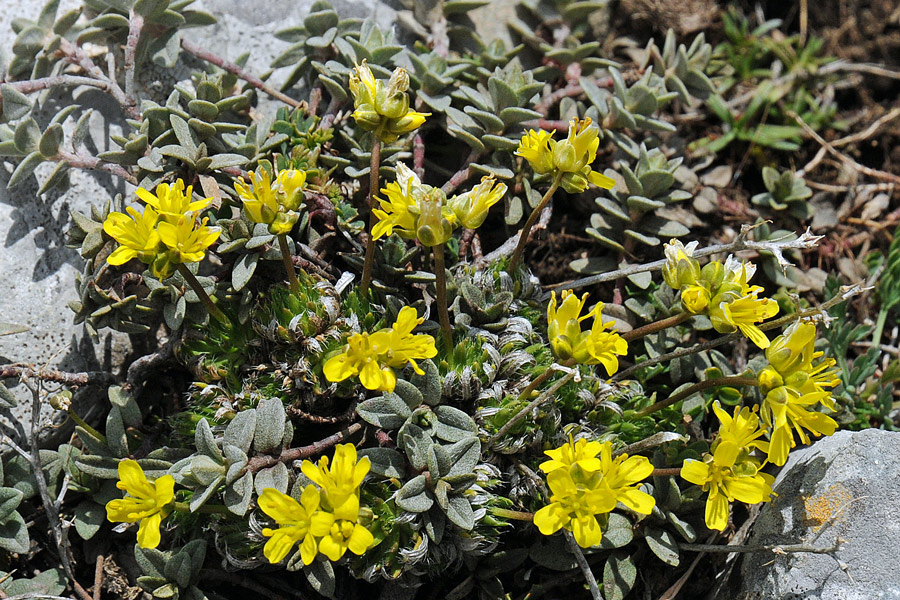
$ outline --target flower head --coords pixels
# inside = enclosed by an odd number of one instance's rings
[[[164,475],[151,483],[146,477],[140,465],[134,460],[127,459],[119,462],[118,467],[119,481],[115,486],[121,490],[125,490],[128,495],[124,498],[112,500],[106,504],[107,517],[110,522],[140,523],[137,535],[138,545],[143,548],[156,548],[160,542],[160,522],[170,513],[174,497],[174,478],[170,475]]]
[[[548,335],[553,353],[560,359],[573,359],[582,364],[595,364],[602,363],[610,376],[618,370],[618,355],[625,355],[628,351],[627,342],[613,330],[606,331],[613,326],[612,322],[602,322],[602,312],[603,304],[599,303],[587,314],[581,315],[588,295],[584,294],[580,299],[569,290],[563,290],[562,295],[562,303],[557,310],[557,301],[555,291],[551,296],[547,311],[548,325]],[[592,317],[594,321],[591,330],[582,331],[580,322]]]
[[[449,201],[450,207],[463,227],[470,229],[476,229],[483,224],[491,207],[502,199],[508,189],[504,183],[497,184],[493,176],[485,176],[479,184],[469,192],[456,196]]]
[[[302,472],[322,489],[325,496],[324,501],[332,508],[342,505],[350,496],[358,494],[360,484],[370,469],[370,460],[367,456],[357,461],[357,452],[354,444],[341,444],[336,447],[333,460],[329,467],[329,460],[327,456],[322,456],[317,465],[308,460],[303,461],[301,466]]]
[[[779,309],[777,302],[770,298],[757,298],[757,291],[753,290],[750,294],[736,298],[734,293],[730,292],[721,293],[715,296],[711,302],[710,313],[710,318],[715,329],[721,333],[729,333],[739,330],[756,345],[760,348],[764,349],[771,345],[769,339],[756,324],[777,314]]]
[[[157,223],[159,216],[152,207],[146,207],[142,213],[138,213],[133,207],[126,207],[127,214],[116,212],[111,212],[103,223],[103,230],[121,245],[108,256],[107,261],[110,265],[122,265],[134,258],[139,258],[144,264],[151,264],[158,253],[160,239],[155,227]]]
[[[365,59],[361,64],[356,66],[351,72],[349,82],[350,90],[354,98],[354,111],[352,115],[360,127],[368,131],[381,131],[381,141],[390,142],[395,140],[401,135],[413,131],[422,125],[429,113],[420,113],[410,109],[407,91],[409,87],[409,77],[404,68],[398,67],[387,82],[375,78]]]
[[[210,204],[212,198],[206,198],[192,202],[192,185],[186,188],[183,180],[179,179],[171,185],[164,183],[157,184],[155,195],[146,189],[139,187],[136,191],[137,196],[155,210],[163,221],[174,223],[178,221],[182,216],[202,210]]]
[[[397,180],[388,184],[382,191],[388,199],[379,199],[381,209],[376,208],[372,210],[378,220],[372,230],[374,239],[396,232],[405,239],[417,239],[426,246],[433,246],[447,241],[457,223],[457,217],[448,205],[445,194],[439,189],[422,183],[416,174],[403,163],[397,163]]]
[[[174,224],[167,222],[161,222],[157,225],[160,239],[167,249],[171,262],[177,264],[184,264],[202,261],[206,254],[207,248],[218,240],[220,233],[218,228],[206,226],[209,219],[205,218],[198,223],[192,215],[184,215]]]
[[[284,559],[296,543],[300,543],[301,559],[305,565],[311,564],[318,553],[317,537],[326,536],[333,520],[330,515],[319,510],[320,500],[320,492],[314,485],[307,485],[302,492],[300,502],[274,488],[266,488],[260,495],[258,501],[259,508],[279,525],[278,529],[264,528],[261,534],[270,538],[266,543],[263,550],[265,556],[272,564],[277,563]]]
[[[329,359],[323,366],[323,371],[328,381],[337,382],[358,375],[363,386],[369,390],[393,391],[397,380],[393,369],[404,366],[409,362],[417,373],[423,373],[415,361],[419,359],[433,358],[437,353],[434,337],[426,334],[412,334],[412,329],[425,320],[417,317],[415,309],[411,307],[404,307],[399,313],[393,328],[386,328],[370,334],[364,332],[351,335],[343,352]]]
[[[547,482],[551,492],[550,503],[535,513],[534,522],[543,534],[550,535],[563,528],[572,531],[578,544],[583,547],[589,547],[599,544],[602,539],[601,520],[620,503],[641,514],[649,514],[655,504],[653,497],[639,489],[638,484],[652,473],[653,467],[645,457],[622,455],[613,459],[611,442],[588,441],[581,439],[576,442],[571,440],[559,448],[545,452],[552,459],[541,464],[540,468],[548,474]]]
[[[676,290],[681,289],[686,286],[696,284],[701,272],[700,262],[692,256],[698,245],[698,241],[692,241],[685,246],[680,240],[672,239],[669,243],[665,244],[664,249],[666,262],[662,269],[663,278],[667,285]]]
[[[591,165],[596,158],[600,133],[589,117],[581,120],[573,119],[570,123],[567,138],[560,141],[552,140],[552,134],[543,131],[529,130],[520,141],[516,154],[526,159],[537,174],[551,173],[562,174],[561,185],[566,191],[572,193],[582,192],[591,184],[606,189],[612,189],[615,184],[614,180],[592,169]]]
[[[303,190],[306,180],[306,171],[291,169],[279,171],[273,186],[268,170],[260,168],[255,172],[249,173],[250,185],[246,184],[242,178],[235,185],[235,189],[242,201],[245,213],[250,220],[256,223],[264,223],[268,225],[269,232],[276,235],[288,234],[299,218],[298,210],[303,199]]]
[[[759,462],[749,456],[747,451],[731,441],[722,441],[712,454],[706,453],[702,461],[690,459],[686,460],[681,470],[681,477],[690,482],[700,486],[709,493],[706,506],[705,519],[708,528],[722,531],[727,527],[730,502],[739,501],[751,504],[766,502],[771,499],[774,477],[759,471]]]
[[[720,421],[718,436],[712,446],[713,452],[720,443],[727,442],[735,444],[739,448],[749,449],[756,448],[768,453],[769,443],[760,439],[765,433],[765,430],[760,428],[760,419],[749,407],[735,407],[733,415],[728,414],[717,401],[713,404],[713,409]]]
[[[333,561],[338,561],[345,554],[348,549],[356,555],[363,555],[374,543],[374,536],[359,520],[360,509],[358,496],[347,497],[347,500],[325,515],[330,519],[330,524],[326,533],[319,542],[319,551]]]

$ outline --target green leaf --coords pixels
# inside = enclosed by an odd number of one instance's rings
[[[410,512],[419,513],[425,512],[433,505],[434,501],[428,494],[426,490],[426,480],[424,475],[419,475],[409,481],[399,490],[395,493],[395,501],[397,506],[403,510]]]
[[[601,549],[613,549],[622,547],[631,542],[634,536],[634,531],[631,522],[625,517],[618,513],[610,513],[607,526],[600,545]]]
[[[473,529],[475,525],[475,516],[469,501],[464,497],[460,495],[453,495],[448,497],[448,506],[444,509],[449,520],[462,529],[468,531]]]
[[[367,448],[359,451],[358,454],[360,458],[365,456],[369,458],[371,466],[371,472],[375,474],[390,478],[403,478],[405,475],[407,462],[404,456],[399,452],[390,448]]]
[[[302,569],[305,576],[313,589],[319,594],[330,599],[334,597],[336,581],[333,567],[330,561],[320,558]],[[297,555],[300,553],[298,548]]]
[[[195,432],[195,446],[199,452],[207,456],[220,463],[224,463],[225,459],[222,453],[216,443],[215,437],[207,420],[203,417],[197,424]]]
[[[443,440],[451,442],[457,442],[478,433],[478,429],[476,423],[470,416],[461,410],[447,405],[440,405],[433,409],[434,413],[437,418],[437,423],[435,423],[435,433],[437,437]]]
[[[4,522],[0,523],[0,548],[4,549],[10,552],[20,553],[24,553],[28,551],[30,546],[30,542],[26,524],[24,520],[18,512],[12,512]]]
[[[11,513],[17,509],[24,496],[23,492],[17,489],[9,487],[2,487],[0,490],[0,523],[12,514]]]
[[[286,415],[281,399],[273,396],[262,400],[257,407],[257,420],[253,442],[254,449],[260,453],[268,453],[281,445],[284,436]]]
[[[99,530],[106,518],[106,512],[104,506],[86,498],[74,508],[74,525],[77,532],[82,539],[87,540],[92,538]]]
[[[624,600],[634,585],[637,575],[637,571],[633,559],[626,552],[613,552],[605,563],[603,574],[603,595],[606,600]]]
[[[111,386],[108,391],[108,396],[111,404],[118,408],[124,423],[132,427],[139,427],[142,423],[142,418],[140,410],[137,403],[132,394],[120,386]]]
[[[18,91],[18,89],[11,84],[2,84],[0,87],[0,97],[2,97],[2,113],[5,120],[10,121],[16,120],[25,116],[31,110],[32,104],[26,95]]]
[[[75,464],[80,470],[89,475],[103,479],[118,479],[118,459],[113,457],[91,454],[87,455],[82,455],[75,459]]]
[[[412,414],[408,405],[396,394],[389,392],[378,398],[366,400],[358,405],[356,411],[362,419],[371,424],[384,429],[396,429],[401,427]]]
[[[446,447],[452,466],[447,475],[462,475],[472,473],[481,456],[481,447],[479,439],[475,436],[471,436]]]
[[[563,535],[560,534],[551,536],[539,536],[539,539],[530,548],[529,555],[532,560],[543,567],[557,571],[569,571],[578,567],[578,564],[574,556],[569,549]]]
[[[254,485],[258,495],[261,495],[264,489],[273,488],[283,493],[287,493],[289,481],[288,478],[288,469],[284,463],[278,462],[272,466],[262,469],[255,474],[254,481]]]
[[[8,181],[7,188],[10,189],[22,183],[33,174],[36,168],[45,160],[39,151],[34,151],[27,155],[19,164],[13,172]]]
[[[210,158],[210,161],[207,167],[209,171],[224,169],[224,168],[241,166],[247,163],[249,159],[238,154],[226,153],[218,154]]]
[[[0,408],[11,408],[19,404],[15,397],[1,381],[0,384]]]
[[[665,563],[671,566],[678,566],[680,562],[678,547],[677,543],[671,533],[665,530],[653,527],[648,527],[645,531],[645,539],[652,552]]]
[[[41,594],[53,596],[62,594],[66,590],[67,582],[64,570],[60,568],[52,568],[43,571],[34,577],[29,579],[22,578],[8,579],[0,585],[7,596],[26,597],[33,595],[38,598]]]
[[[184,119],[177,115],[171,114],[169,118],[171,124],[174,132],[179,143],[189,154],[196,156],[199,150],[197,144],[196,139],[193,132],[188,124]]]
[[[238,412],[226,428],[224,435],[225,444],[234,446],[240,449],[246,454],[248,453],[253,439],[257,421],[257,413],[255,409],[249,409]]]
[[[111,451],[118,457],[122,458],[129,455],[129,451],[125,426],[120,410],[117,406],[113,405],[107,417],[106,424],[106,439]]]
[[[223,500],[226,507],[233,513],[239,516],[243,516],[248,509],[254,487],[252,474],[248,472],[226,487]]]
[[[259,258],[259,253],[250,253],[242,255],[235,263],[232,272],[232,286],[235,292],[241,291],[250,281],[256,269]]]

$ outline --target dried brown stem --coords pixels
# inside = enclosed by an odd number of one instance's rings
[[[113,77],[103,72],[81,47],[65,38],[60,38],[60,50],[65,56],[67,61],[80,67],[94,79],[104,84],[104,88],[123,108],[132,119],[140,119],[140,113],[136,105],[130,105],[125,93]]]
[[[111,89],[108,81],[103,81],[88,77],[72,75],[59,75],[57,76],[47,77],[30,80],[11,82],[4,82],[5,85],[9,85],[18,91],[26,94],[54,87],[63,86],[88,86],[97,88],[108,92]],[[2,100],[2,94],[0,94],[0,100]]]
[[[129,15],[129,30],[125,47],[124,52],[125,94],[125,101],[124,108],[130,113],[137,110],[138,104],[135,89],[136,51],[144,25],[144,17],[132,8]]]
[[[98,158],[93,156],[87,156],[70,152],[60,149],[55,160],[59,162],[65,162],[72,167],[91,170],[99,170],[104,171],[121,178],[135,186],[139,183],[136,177],[122,166],[117,164],[105,162]]]
[[[649,335],[677,325],[691,318],[694,315],[684,312],[672,316],[643,326],[621,334],[621,337],[629,343],[633,341]]]
[[[514,273],[522,261],[524,249],[529,239],[531,230],[543,210],[547,205],[555,192],[559,188],[563,174],[560,170],[555,176],[550,186],[539,203],[530,214],[523,227],[520,233],[518,241],[514,250],[507,269],[508,273]]]
[[[318,454],[350,437],[362,429],[362,425],[358,423],[353,423],[343,430],[307,446],[284,449],[279,456],[264,455],[252,457],[243,471],[255,473],[264,468],[272,466],[280,462],[284,463],[309,457]]]
[[[95,571],[93,591],[93,600],[100,600],[101,596],[103,576],[104,572],[103,568],[104,564],[104,557],[101,553],[97,555],[95,565]]]
[[[91,372],[69,373],[46,368],[37,368],[33,366],[17,365],[5,365],[0,367],[0,378],[22,377],[31,378],[58,383],[71,387],[91,385],[110,386],[114,381],[113,375],[106,372]]]
[[[198,45],[182,37],[181,45],[184,50],[195,56],[229,72],[272,97],[294,108],[301,107],[301,102],[286,95],[271,87],[258,77],[246,71],[238,65],[218,56]]]

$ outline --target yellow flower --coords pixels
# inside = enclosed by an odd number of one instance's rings
[[[691,314],[703,314],[709,306],[711,300],[709,291],[703,285],[688,285],[681,290],[681,302],[684,309]]]
[[[423,373],[414,360],[432,358],[437,355],[434,338],[427,334],[412,335],[411,330],[425,319],[416,318],[416,311],[411,307],[404,307],[400,312],[393,328],[382,329],[372,334],[362,333],[351,335],[343,352],[329,359],[323,366],[323,373],[330,382],[340,382],[350,377],[358,375],[363,386],[369,390],[392,391],[396,385],[396,375],[393,369],[410,363],[419,374]]]
[[[770,430],[770,440],[769,461],[780,466],[786,462],[790,449],[796,446],[794,435],[795,430],[803,444],[810,444],[810,439],[807,431],[815,436],[831,436],[837,428],[837,422],[827,415],[810,409],[817,404],[828,400],[829,392],[814,392],[803,394],[794,388],[786,386],[781,386],[768,392],[763,401],[761,409],[762,418]]]
[[[701,271],[700,265],[697,259],[693,258],[693,254],[699,242],[694,241],[689,243],[685,246],[680,240],[673,239],[668,243],[664,245],[664,251],[666,258],[666,262],[662,269],[663,280],[674,290],[679,290],[687,286],[697,284]]]
[[[172,263],[181,264],[200,262],[205,257],[207,248],[219,238],[220,232],[218,228],[205,226],[209,219],[205,218],[198,224],[193,216],[189,214],[181,217],[176,223],[162,222],[158,223],[158,231],[160,239],[167,248]]]
[[[570,470],[560,468],[548,473],[547,480],[551,492],[550,503],[537,511],[534,516],[533,521],[543,535],[551,535],[564,528],[572,532],[579,546],[586,548],[598,545],[602,540],[602,528],[596,517],[611,512],[618,502],[615,495],[610,489],[598,488],[590,482],[576,482]]]
[[[502,199],[508,189],[504,183],[497,184],[493,176],[484,176],[481,183],[469,192],[456,196],[450,200],[450,207],[463,227],[470,229],[476,229],[483,224],[491,207]]]
[[[328,530],[319,543],[319,551],[333,561],[338,561],[345,554],[348,549],[356,555],[363,555],[374,543],[374,536],[367,528],[358,522],[359,514],[359,500],[357,496],[353,495],[330,513],[325,513],[331,522]]]
[[[174,498],[174,478],[170,475],[165,475],[152,482],[148,481],[140,465],[134,460],[127,459],[119,462],[118,467],[119,481],[116,485],[117,489],[125,490],[130,497],[112,500],[106,504],[107,517],[110,522],[119,522],[132,523],[140,521],[137,537],[138,545],[143,548],[156,548],[160,542],[160,523],[171,511]]]
[[[367,456],[357,461],[357,452],[354,444],[341,444],[336,447],[333,461],[329,468],[329,460],[327,456],[322,456],[317,465],[308,460],[304,460],[301,466],[302,473],[323,489],[327,503],[331,507],[341,506],[351,495],[358,494],[360,484],[370,469],[370,460]]]
[[[547,310],[548,326],[548,335],[551,347],[556,357],[564,360],[573,358],[580,364],[603,364],[609,375],[614,374],[618,369],[618,359],[616,355],[625,355],[628,351],[627,342],[613,330],[607,331],[614,323],[602,321],[602,303],[598,303],[589,313],[581,316],[588,294],[584,294],[580,299],[569,290],[563,290],[562,295],[562,303],[557,311],[556,295],[554,290]],[[591,316],[594,320],[590,331],[582,331],[580,323]]]
[[[107,262],[111,265],[122,265],[136,257],[146,264],[152,263],[157,254],[160,239],[155,227],[158,220],[158,215],[152,207],[146,207],[143,213],[138,213],[133,207],[126,207],[128,215],[117,212],[111,212],[103,223],[103,230],[121,245],[107,257]]]
[[[714,452],[720,443],[727,442],[732,443],[738,447],[746,449],[757,448],[767,453],[769,448],[769,443],[759,439],[765,434],[765,430],[760,429],[759,417],[748,407],[735,407],[733,415],[729,415],[721,406],[717,400],[712,407],[720,422],[718,436],[711,447]]]
[[[784,333],[773,340],[765,355],[768,362],[779,374],[788,375],[811,364],[815,353],[814,347],[816,334],[816,326],[810,322],[801,322],[797,321],[787,328]]]
[[[349,80],[350,90],[354,98],[355,111],[351,114],[360,127],[368,131],[381,130],[381,141],[388,142],[396,140],[400,135],[413,131],[422,125],[429,113],[420,113],[410,109],[407,91],[409,87],[409,77],[404,68],[398,67],[387,82],[383,80],[377,80],[364,59],[361,64],[356,66],[351,72]]]
[[[307,176],[305,171],[294,169],[286,169],[278,172],[277,178],[277,182],[279,189],[279,203],[287,210],[294,211],[298,210],[304,197],[302,192],[306,182]]]
[[[372,229],[373,236],[376,240],[386,235],[391,235],[395,228],[400,236],[406,239],[414,239],[416,234],[417,207],[420,200],[425,195],[426,191],[417,175],[403,163],[398,163],[396,168],[397,178],[380,191],[388,197],[379,201],[381,209],[372,209],[379,221]]]
[[[207,207],[213,198],[206,198],[192,202],[192,185],[186,188],[183,180],[179,179],[171,186],[163,182],[157,185],[155,195],[143,188],[137,188],[136,193],[146,204],[154,209],[165,222],[175,223],[183,216],[189,213],[194,213]]]
[[[311,564],[318,553],[316,538],[328,534],[332,520],[329,514],[319,511],[320,499],[319,489],[312,485],[307,485],[302,492],[300,501],[273,488],[265,488],[258,498],[259,508],[279,525],[278,529],[264,528],[261,534],[270,538],[266,543],[263,550],[265,556],[272,564],[277,563],[284,559],[296,543],[300,542],[301,559],[305,565]]]
[[[242,178],[234,184],[235,189],[242,201],[245,213],[253,222],[270,224],[274,221],[279,210],[279,206],[275,192],[272,187],[270,175],[266,169],[261,168],[254,172],[249,172],[250,182],[249,187]]]
[[[642,456],[629,456],[624,453],[612,459],[612,442],[606,442],[601,445],[600,454],[601,465],[598,473],[602,474],[600,485],[611,492],[616,500],[635,512],[642,514],[650,514],[655,504],[655,499],[650,495],[638,489],[638,483],[650,476],[653,471],[653,466],[647,458]]]
[[[777,302],[769,298],[758,298],[755,289],[752,294],[733,299],[733,293],[718,294],[711,302],[710,318],[715,329],[721,333],[730,333],[738,329],[758,347],[764,349],[770,345],[770,341],[762,331],[755,324],[776,315],[779,309]]]
[[[585,471],[598,471],[601,466],[601,460],[595,457],[602,449],[603,443],[596,441],[589,441],[584,438],[574,440],[570,439],[567,443],[556,449],[548,450],[543,452],[552,459],[539,464],[539,468],[548,474],[559,468],[568,468],[577,465]]]
[[[522,157],[528,161],[535,173],[542,174],[551,172],[554,168],[552,150],[550,144],[553,134],[544,130],[529,130],[523,135],[515,154]]]
[[[729,441],[723,441],[718,446],[713,455],[706,454],[703,461],[689,459],[685,461],[681,471],[681,477],[709,492],[704,516],[708,528],[722,531],[728,525],[729,502],[737,501],[753,504],[770,501],[774,479],[771,475],[759,471],[759,462],[749,457],[746,450]]]

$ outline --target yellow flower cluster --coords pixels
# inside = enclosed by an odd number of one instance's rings
[[[771,500],[774,477],[760,471],[761,463],[750,454],[754,448],[766,451],[768,444],[759,439],[765,432],[759,428],[759,417],[748,408],[736,408],[733,415],[729,415],[716,403],[713,408],[721,423],[718,437],[713,444],[710,453],[704,453],[702,460],[686,459],[681,470],[681,477],[699,486],[709,493],[706,505],[705,520],[709,529],[724,530],[728,523],[730,502],[737,501],[754,504]]]
[[[827,415],[810,409],[820,403],[830,411],[835,411],[835,405],[829,389],[840,383],[835,370],[831,369],[837,362],[832,358],[822,358],[823,352],[815,352],[816,325],[809,322],[796,322],[787,329],[784,334],[776,338],[765,352],[769,365],[758,373],[758,383],[764,398],[761,408],[761,415],[770,432],[771,447],[769,458],[776,465],[783,465],[786,461],[791,448],[795,446],[794,431],[805,445],[810,441],[807,430],[815,436],[832,435],[837,428],[837,422]]]
[[[610,322],[603,322],[602,315],[603,303],[599,303],[587,314],[581,315],[587,300],[588,294],[584,294],[580,299],[570,290],[562,291],[562,303],[557,309],[557,298],[554,290],[547,308],[548,336],[554,355],[561,360],[573,359],[579,364],[603,364],[609,375],[613,375],[618,369],[619,365],[617,355],[626,355],[628,351],[628,344],[614,329],[607,331],[614,325]],[[582,331],[581,322],[593,316],[593,323],[590,330]]]
[[[582,120],[574,119],[570,122],[567,139],[560,141],[553,140],[553,133],[542,130],[529,130],[522,138],[516,153],[528,161],[535,173],[561,177],[560,185],[569,193],[583,192],[591,184],[606,189],[612,189],[615,184],[614,180],[592,169],[591,165],[595,160],[600,141],[600,130],[589,117]]]
[[[540,469],[547,473],[547,482],[551,492],[550,503],[535,513],[533,521],[543,535],[551,535],[564,528],[572,532],[577,543],[582,547],[586,548],[598,545],[602,539],[602,523],[608,515],[620,502],[628,508],[640,514],[650,514],[655,504],[655,498],[637,488],[638,484],[652,473],[653,467],[646,457],[621,455],[613,459],[611,442],[571,440],[559,448],[544,452],[551,458],[540,465]]]
[[[264,546],[264,556],[273,564],[282,561],[299,541],[301,560],[306,565],[311,564],[319,552],[336,562],[349,550],[360,556],[374,544],[374,536],[360,521],[360,484],[371,468],[368,456],[358,460],[356,449],[351,443],[336,446],[333,463],[323,456],[317,465],[304,459],[301,470],[315,485],[309,484],[302,491],[300,501],[273,488],[265,488],[257,501],[260,509],[278,524],[278,528],[263,528],[263,535],[270,538]]]
[[[142,213],[131,207],[126,208],[127,214],[111,212],[103,224],[103,230],[121,245],[106,258],[109,265],[122,265],[135,258],[150,266],[151,271],[159,280],[171,276],[177,265],[199,262],[205,257],[207,248],[219,238],[220,232],[217,228],[207,226],[208,219],[197,222],[196,214],[209,205],[211,198],[192,201],[192,185],[185,188],[183,180],[177,180],[172,186],[162,183],[157,186],[155,195],[140,187],[136,194],[147,204]]]
[[[405,239],[417,239],[425,246],[436,246],[449,240],[454,230],[460,225],[472,229],[479,227],[484,222],[491,207],[502,199],[508,187],[503,183],[497,184],[493,177],[484,177],[479,185],[470,191],[448,199],[442,190],[422,183],[418,176],[403,163],[397,163],[397,179],[381,190],[387,199],[379,199],[380,208],[372,210],[378,219],[372,231],[375,240],[395,232]]]
[[[387,82],[383,80],[377,80],[364,59],[361,65],[356,66],[351,73],[349,81],[350,90],[354,98],[355,111],[351,114],[359,126],[368,131],[379,131],[381,140],[385,142],[395,141],[399,136],[413,131],[422,125],[429,113],[421,113],[410,109],[407,91],[409,87],[409,77],[405,69],[398,67]]]
[[[759,286],[751,286],[747,283],[757,269],[752,263],[739,261],[730,255],[724,264],[713,260],[701,269],[698,261],[692,256],[697,244],[693,242],[686,246],[677,240],[673,240],[665,246],[666,263],[663,268],[663,277],[668,286],[681,291],[681,302],[684,310],[692,314],[705,314],[709,317],[716,331],[723,333],[731,333],[738,330],[760,348],[764,349],[770,346],[769,340],[756,324],[778,313],[778,304],[773,299],[758,296],[764,289]]]
[[[283,235],[289,233],[299,218],[299,210],[303,197],[303,190],[307,176],[304,171],[292,169],[282,170],[277,173],[274,186],[268,171],[261,166],[257,171],[250,173],[250,185],[246,184],[242,178],[235,185],[235,189],[242,201],[245,215],[253,222],[267,224],[270,234]]]
[[[417,317],[416,309],[405,306],[399,313],[394,325],[371,334],[365,333],[357,333],[350,336],[343,352],[329,359],[323,366],[324,375],[330,382],[339,382],[354,376],[359,376],[361,384],[369,390],[392,391],[396,387],[397,378],[394,369],[410,364],[417,374],[425,374],[415,361],[419,359],[433,358],[437,353],[434,337],[426,334],[412,334],[413,329],[425,320]]]
[[[110,522],[140,523],[137,535],[138,545],[143,548],[155,548],[159,545],[161,537],[160,530],[161,521],[170,513],[174,504],[174,478],[170,475],[165,475],[150,483],[141,467],[136,461],[128,459],[119,462],[118,467],[119,480],[116,485],[118,489],[127,491],[128,497],[111,500],[106,504],[107,518]]]

